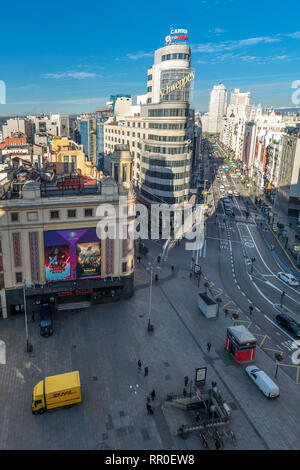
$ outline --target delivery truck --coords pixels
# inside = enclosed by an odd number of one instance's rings
[[[75,371],[71,372],[48,377],[38,383],[34,388],[32,398],[32,414],[41,414],[48,410],[60,407],[68,407],[82,401],[79,371]]]
[[[217,307],[218,307],[216,302],[207,296],[207,294],[203,293],[199,293],[198,296],[198,306],[200,310],[206,318],[212,318],[217,316]]]

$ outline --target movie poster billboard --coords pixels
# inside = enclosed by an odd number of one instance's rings
[[[101,242],[98,238],[96,232],[96,228],[88,228],[88,229],[54,231],[44,232],[45,262],[46,281],[72,280],[81,279],[93,278],[101,276]]]

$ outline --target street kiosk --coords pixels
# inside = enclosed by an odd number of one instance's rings
[[[255,354],[255,349],[257,340],[249,331],[244,325],[240,325],[236,326],[232,326],[227,328],[226,344],[225,346],[228,352],[232,354],[237,362],[243,362],[250,361],[254,360]]]

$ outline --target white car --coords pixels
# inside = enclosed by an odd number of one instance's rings
[[[224,185],[220,185],[220,189],[224,189]]]
[[[245,370],[247,374],[253,381],[261,391],[267,398],[274,398],[279,397],[280,393],[277,385],[265,372],[255,365],[247,366]]]
[[[233,192],[234,196],[238,197],[240,195],[238,191],[235,191]]]
[[[280,279],[285,282],[289,285],[294,286],[299,286],[300,283],[297,280],[292,274],[283,272],[278,272],[278,274],[277,274]]]

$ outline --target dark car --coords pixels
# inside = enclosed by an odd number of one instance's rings
[[[227,207],[225,209],[225,214],[228,215],[232,215],[233,213],[231,209]]]
[[[276,316],[276,321],[285,329],[290,332],[298,338],[300,338],[300,326],[297,322],[287,315],[281,313]]]
[[[53,324],[51,308],[49,304],[44,304],[41,306],[40,321],[40,334],[43,336],[47,337],[52,335],[53,333]]]

